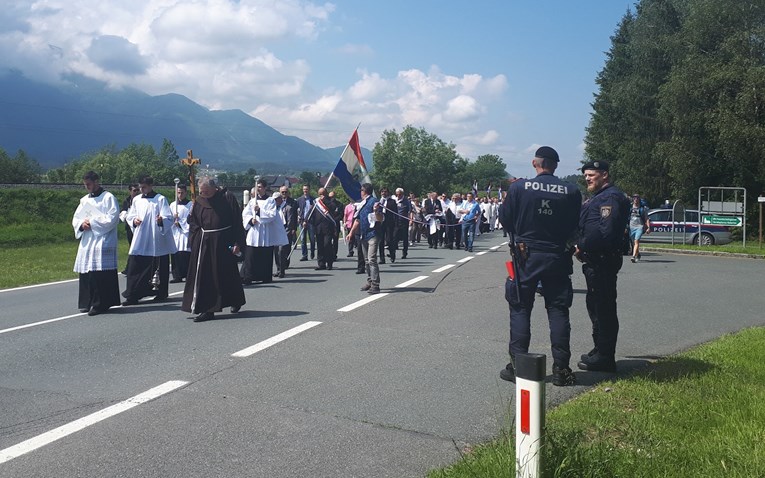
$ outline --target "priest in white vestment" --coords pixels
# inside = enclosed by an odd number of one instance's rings
[[[242,212],[242,221],[246,234],[246,244],[241,274],[243,283],[247,286],[253,282],[271,283],[273,279],[274,249],[281,236],[276,229],[281,228],[281,234],[285,233],[283,223],[279,217],[275,200],[267,192],[267,184],[265,180],[259,179],[250,201],[244,208]]]
[[[177,250],[171,257],[171,271],[173,278],[170,283],[179,283],[187,277],[191,249],[189,241],[189,229],[188,220],[193,204],[187,197],[187,189],[186,185],[180,184],[176,188],[176,200],[170,204],[170,208],[173,215],[174,221],[172,229],[173,237]]]
[[[82,178],[88,194],[81,198],[72,220],[75,237],[80,240],[73,272],[79,273],[79,286],[78,305],[80,312],[86,312],[91,316],[99,314],[120,303],[117,269],[117,250],[118,244],[117,227],[119,223],[119,204],[114,196],[101,187],[99,174],[89,170]]]
[[[165,300],[168,296],[169,268],[169,256],[177,251],[172,232],[174,219],[166,198],[153,190],[153,178],[145,176],[138,181],[142,194],[134,198],[126,219],[134,234],[129,252],[127,274],[127,286],[123,295],[125,299],[123,306],[137,304],[140,299],[147,296],[154,296],[155,301]]]

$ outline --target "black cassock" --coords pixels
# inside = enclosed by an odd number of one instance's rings
[[[245,245],[245,233],[241,219],[241,210],[237,199],[225,189],[220,189],[209,199],[198,196],[188,220],[191,246],[191,254],[189,268],[184,291],[182,310],[196,314],[207,312],[219,312],[225,307],[239,307],[245,304],[245,297],[239,274],[237,260],[230,248],[236,244],[242,250]]]

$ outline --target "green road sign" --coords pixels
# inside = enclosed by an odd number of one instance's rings
[[[709,225],[739,226],[742,226],[743,222],[743,217],[737,216],[730,216],[708,215],[704,215],[702,218],[702,224]]]

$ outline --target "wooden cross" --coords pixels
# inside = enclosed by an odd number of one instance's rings
[[[195,201],[197,193],[196,188],[196,183],[195,170],[194,166],[200,164],[200,158],[194,158],[191,148],[187,152],[187,157],[182,159],[181,158],[181,163],[186,166],[188,170],[189,188],[191,192],[191,197],[192,201]]]

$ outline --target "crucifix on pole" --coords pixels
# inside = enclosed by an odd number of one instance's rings
[[[200,164],[200,158],[194,158],[191,148],[187,152],[187,157],[182,159],[181,158],[181,163],[188,168],[188,172],[189,188],[191,192],[191,198],[194,202],[197,194],[196,187],[196,183],[195,170],[194,166]]]

